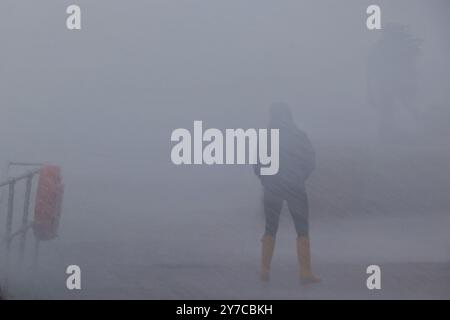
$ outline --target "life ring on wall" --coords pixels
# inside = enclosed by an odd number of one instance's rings
[[[56,238],[60,220],[64,190],[64,186],[62,182],[61,170],[59,166],[51,165],[45,165],[40,171],[37,187],[34,214],[34,219],[33,228],[36,238],[42,241],[49,240]]]

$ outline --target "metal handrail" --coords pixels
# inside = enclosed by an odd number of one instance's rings
[[[10,258],[11,244],[14,237],[21,235],[19,254],[20,263],[23,261],[27,231],[32,227],[32,223],[28,222],[29,213],[30,209],[31,195],[33,177],[41,172],[41,168],[38,168],[8,179],[6,181],[0,182],[0,188],[8,186],[7,216],[6,225],[6,236],[0,243],[3,247],[3,241],[6,246],[6,272],[5,283],[3,288],[6,293],[8,289],[8,275],[10,267]],[[15,188],[16,183],[22,180],[26,180],[26,185],[22,221],[20,229],[14,232],[12,230],[14,208]],[[15,164],[22,165],[21,163],[9,163],[13,165]],[[30,165],[34,166],[37,164],[23,164],[26,165]]]
[[[3,182],[0,182],[0,187],[3,187],[14,183],[21,180],[25,179],[31,175],[32,176],[39,173],[41,169],[37,169],[35,170],[29,171],[21,175],[14,177],[10,178],[7,180]]]
[[[9,241],[10,241],[15,238],[15,237],[20,235],[25,232],[29,229],[33,227],[33,222],[28,222],[26,225],[21,227],[21,228],[14,232],[8,237],[6,237],[0,240],[0,246],[6,245],[5,244]]]

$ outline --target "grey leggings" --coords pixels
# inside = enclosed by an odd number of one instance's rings
[[[283,203],[285,199],[294,222],[296,230],[298,236],[308,236],[309,230],[309,225],[308,221],[309,211],[306,189],[300,188],[290,192],[282,195],[266,189],[264,191],[264,208],[266,225],[265,230],[265,235],[269,235],[275,237],[279,226],[279,219]]]

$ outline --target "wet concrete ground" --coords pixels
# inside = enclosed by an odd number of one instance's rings
[[[288,218],[282,221],[273,262],[272,277],[269,284],[261,284],[258,279],[260,222],[252,225],[248,224],[233,225],[204,224],[199,233],[194,225],[161,225],[145,235],[134,225],[134,237],[129,237],[127,241],[85,241],[67,242],[63,239],[42,246],[39,276],[32,291],[29,282],[18,281],[13,285],[12,298],[65,299],[297,299],[450,299],[450,236],[448,230],[450,219],[436,216],[432,219],[414,218],[370,218],[333,221],[333,220],[312,221],[313,263],[316,271],[324,281],[315,285],[301,286],[298,281],[294,231]],[[78,263],[82,270],[82,290],[77,292],[69,291],[65,288],[65,266]],[[380,265],[382,273],[382,290],[368,290],[366,286],[366,267],[372,264]],[[168,230],[164,237],[158,234],[158,230]]]

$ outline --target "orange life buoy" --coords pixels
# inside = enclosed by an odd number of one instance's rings
[[[59,220],[61,213],[62,203],[64,190],[64,186],[62,182],[61,171],[59,166],[47,165],[42,168],[40,172],[37,188],[34,215],[34,222],[33,227],[36,238],[40,240],[50,240],[56,237],[59,224]]]

